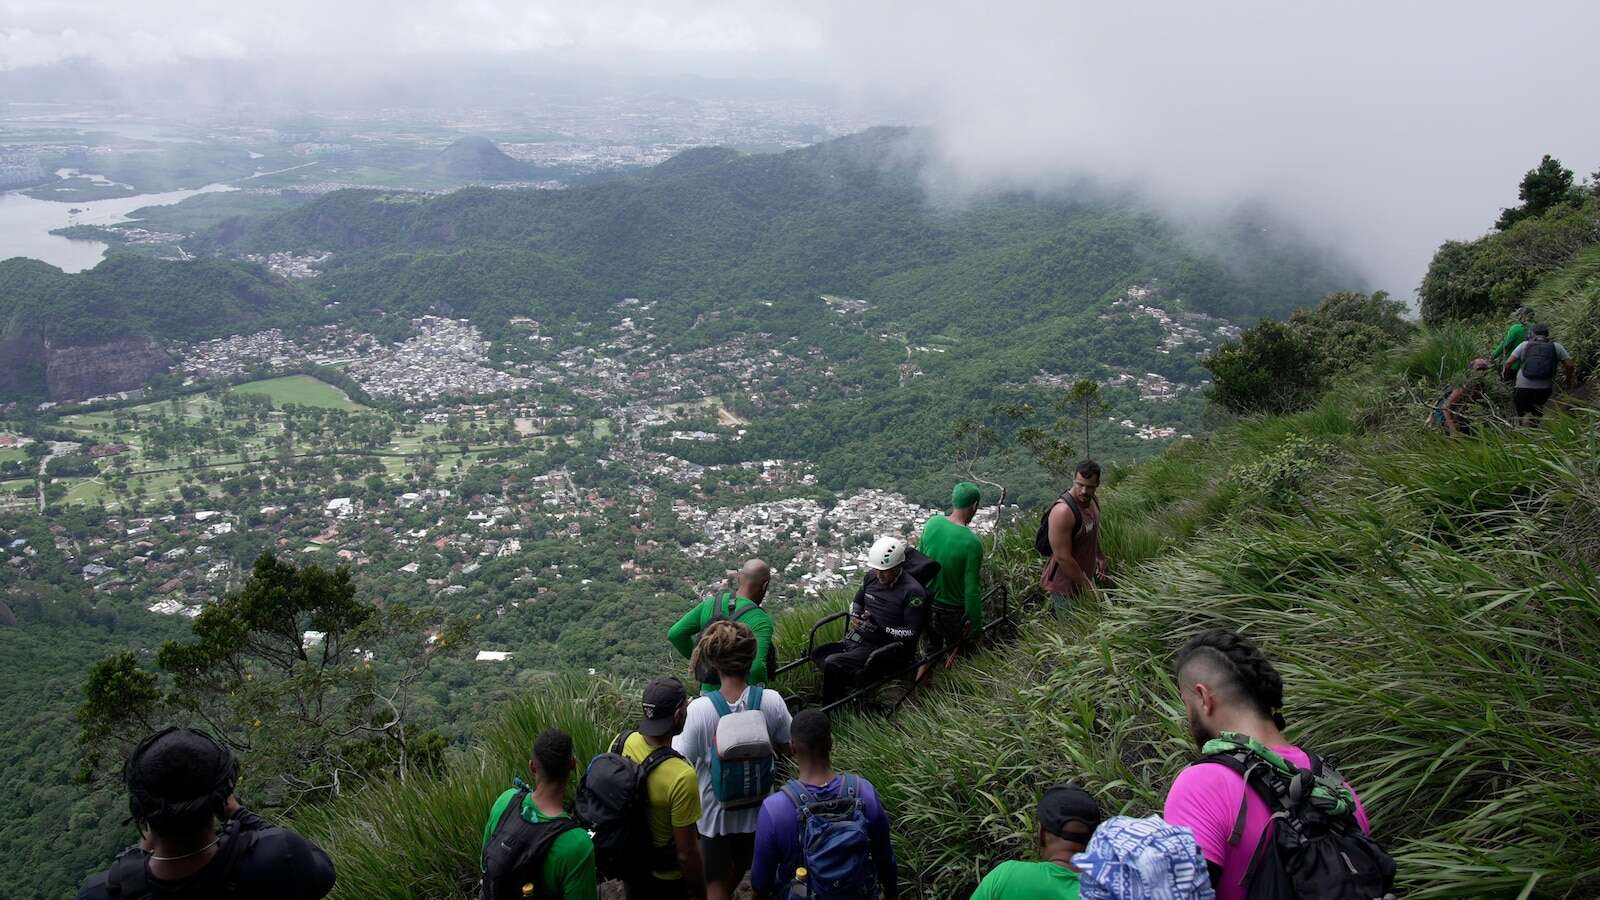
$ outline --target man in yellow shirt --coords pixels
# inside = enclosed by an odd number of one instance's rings
[[[643,691],[642,716],[636,730],[628,734],[621,750],[623,756],[641,766],[655,752],[664,748],[670,756],[650,771],[645,782],[654,850],[651,877],[625,882],[627,900],[680,900],[705,898],[705,889],[697,823],[702,814],[699,784],[695,769],[671,749],[672,738],[683,731],[689,700],[684,685],[674,677],[654,678]]]

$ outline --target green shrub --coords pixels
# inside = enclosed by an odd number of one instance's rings
[[[1224,345],[1202,363],[1213,375],[1212,400],[1228,410],[1242,414],[1291,412],[1311,404],[1327,385],[1317,346],[1299,331],[1281,323],[1268,320],[1257,323],[1246,331],[1241,341]]]

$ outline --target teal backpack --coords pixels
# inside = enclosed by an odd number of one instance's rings
[[[764,714],[759,710],[763,689],[753,684],[748,690],[748,708],[734,713],[720,691],[707,694],[718,714],[717,725],[713,732],[710,759],[710,777],[715,797],[728,811],[758,807],[770,792],[773,784],[774,753]]]

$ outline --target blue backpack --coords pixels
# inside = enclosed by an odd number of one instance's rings
[[[715,797],[727,811],[759,807],[771,790],[773,780],[774,754],[765,716],[759,707],[764,690],[756,684],[748,688],[746,709],[735,713],[719,690],[707,695],[719,716],[712,737],[712,752],[710,756],[710,779]]]
[[[866,900],[879,897],[878,877],[871,856],[871,841],[860,793],[860,779],[854,775],[841,775],[843,794],[833,799],[819,799],[798,780],[790,780],[782,789],[796,807],[798,819],[797,841],[800,853],[798,865],[807,868],[807,896],[819,900]],[[778,896],[789,897],[795,866],[790,866],[787,874],[788,884]]]

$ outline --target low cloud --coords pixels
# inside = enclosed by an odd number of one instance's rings
[[[834,90],[842,102],[936,130],[942,185],[1058,189],[1084,176],[1134,185],[1169,209],[1194,215],[1248,201],[1266,201],[1363,261],[1377,285],[1409,297],[1433,249],[1443,240],[1480,234],[1502,206],[1514,204],[1517,179],[1548,152],[1584,173],[1600,165],[1600,116],[1594,115],[1593,86],[1600,82],[1593,6],[1581,0],[1524,3],[1235,0],[1221,5],[1164,0],[1135,4],[1011,0],[776,4],[685,0],[534,2],[503,0],[201,3],[178,0],[127,3],[0,0],[0,70],[33,70],[76,59],[124,69],[227,61],[276,68],[283,90],[300,71],[333,88],[390,78],[432,59],[458,58],[630,74],[801,79]],[[300,83],[299,94],[313,104],[319,94]]]

